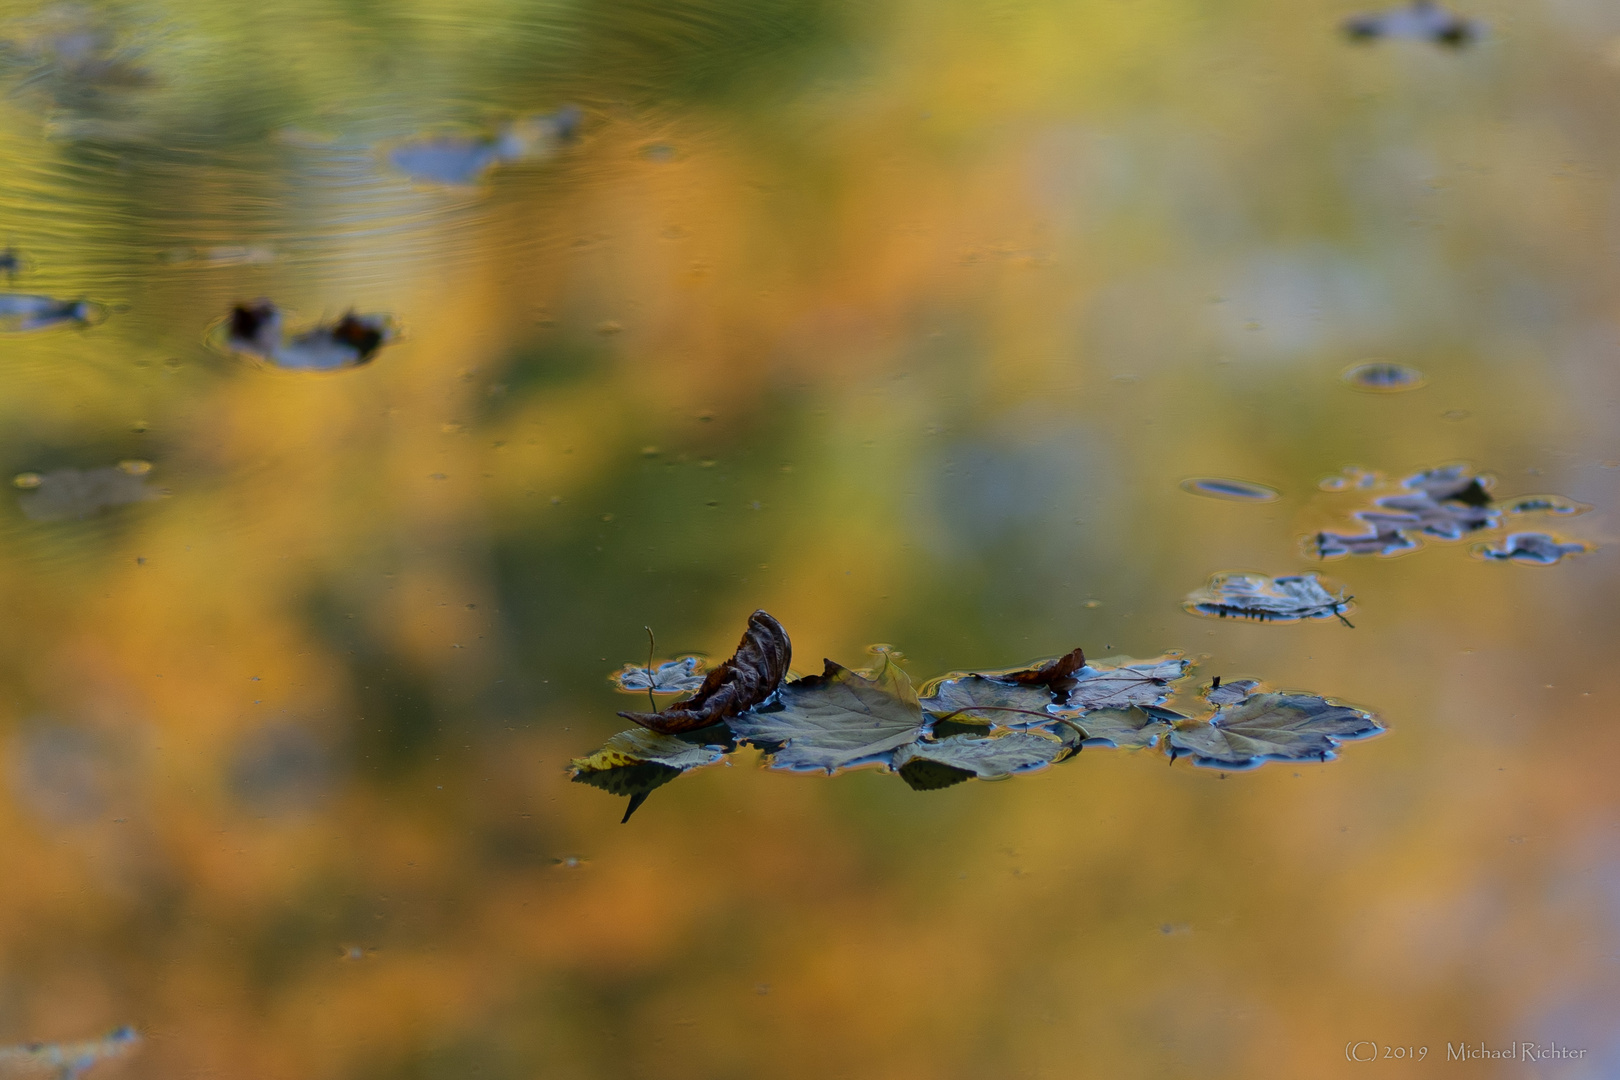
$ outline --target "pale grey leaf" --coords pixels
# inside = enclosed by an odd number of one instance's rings
[[[1120,708],[1163,704],[1169,694],[1169,685],[1184,676],[1191,663],[1185,659],[1168,655],[1151,661],[1133,663],[1128,661],[1108,666],[1086,666],[1076,675],[1076,682],[1064,706],[1066,710],[1082,709]]]
[[[1205,587],[1189,595],[1183,607],[1190,613],[1222,618],[1243,618],[1266,622],[1294,622],[1309,619],[1345,619],[1346,613],[1352,609],[1351,600],[1341,588],[1337,594],[1328,592],[1315,573],[1271,578],[1265,575],[1245,573],[1215,574]]]
[[[703,660],[696,656],[688,656],[660,664],[652,669],[628,663],[624,668],[610,676],[621,691],[644,693],[648,691],[670,694],[696,691],[704,683],[704,676],[701,672]]]
[[[1361,738],[1384,730],[1370,714],[1313,695],[1268,693],[1248,696],[1241,703],[1218,710],[1208,722],[1190,722],[1176,727],[1168,735],[1172,756],[1191,755],[1197,764],[1228,769],[1250,768],[1266,760],[1328,759],[1342,740]]]

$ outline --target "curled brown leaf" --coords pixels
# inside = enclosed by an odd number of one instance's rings
[[[747,629],[734,655],[722,664],[710,671],[694,696],[655,713],[621,712],[621,716],[651,730],[665,734],[678,734],[697,730],[722,722],[762,703],[774,693],[785,677],[791,660],[791,643],[784,629],[772,616],[762,610],[756,610],[750,617]]]
[[[1076,685],[1075,675],[1086,665],[1082,648],[1076,649],[1037,668],[992,676],[999,680],[1024,685],[1044,686],[1056,693],[1065,694]]]

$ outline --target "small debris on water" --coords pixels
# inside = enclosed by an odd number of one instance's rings
[[[1183,480],[1180,485],[1181,489],[1191,494],[1227,500],[1255,502],[1267,502],[1280,498],[1280,493],[1266,486],[1238,479],[1211,477],[1196,477]]]
[[[1380,12],[1353,16],[1343,23],[1344,32],[1354,41],[1369,41],[1380,39],[1422,40],[1457,49],[1484,36],[1484,24],[1447,10],[1434,0],[1413,0],[1409,5]]]
[[[1384,361],[1362,363],[1348,368],[1341,377],[1355,389],[1378,393],[1392,393],[1416,389],[1426,384],[1427,380],[1421,371],[1401,364]]]

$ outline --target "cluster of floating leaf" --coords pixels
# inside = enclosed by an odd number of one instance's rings
[[[1163,747],[1170,756],[1225,770],[1249,769],[1269,760],[1328,760],[1342,741],[1376,734],[1383,729],[1370,714],[1313,695],[1264,692],[1256,681],[1213,685],[1206,696],[1212,711],[1194,718],[1164,707],[1176,684],[1187,677],[1192,661],[1171,654],[1149,661],[1088,665],[1080,649],[1029,669],[947,675],[916,690],[889,650],[878,648],[870,670],[850,670],[828,659],[820,675],[790,678],[791,644],[785,631],[769,614],[756,610],[734,656],[702,676],[696,656],[638,669],[628,665],[613,677],[621,691],[693,695],[654,712],[621,712],[639,726],[615,735],[598,752],[571,762],[572,779],[630,798],[624,821],[660,786],[697,767],[715,764],[744,744],[762,750],[773,769],[830,774],[863,765],[887,769],[916,790],[940,789],[971,779],[999,779],[1069,760],[1084,747]]]
[[[0,1068],[5,1074],[24,1073],[35,1075],[42,1070],[48,1070],[59,1080],[75,1080],[101,1061],[124,1054],[142,1039],[133,1027],[125,1026],[117,1029],[102,1038],[75,1043],[31,1043],[0,1048]]]
[[[1414,550],[1429,540],[1456,541],[1470,534],[1499,528],[1504,514],[1574,515],[1590,508],[1560,496],[1525,496],[1500,502],[1492,495],[1490,478],[1474,475],[1466,465],[1453,465],[1425,470],[1401,481],[1394,493],[1376,497],[1371,507],[1353,512],[1351,516],[1364,527],[1358,532],[1319,531],[1310,538],[1307,545],[1314,556],[1327,560],[1350,555],[1395,555]],[[1563,542],[1548,534],[1527,532],[1512,535],[1506,548],[1480,548],[1485,557],[1546,564],[1589,549],[1585,544]],[[1363,490],[1385,486],[1376,475],[1352,469],[1350,481],[1337,478],[1323,485],[1327,490],[1343,490],[1350,485]]]

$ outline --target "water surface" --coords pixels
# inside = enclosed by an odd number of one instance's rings
[[[1620,1073],[1620,828],[1614,787],[1617,428],[1615,15],[1599,3],[1467,8],[1490,32],[1455,50],[1419,40],[1346,41],[1355,5],[773,0],[220,4],[133,0],[74,8],[1,4],[0,225],[8,292],[105,312],[4,336],[0,476],[110,480],[92,512],[36,513],[50,487],[12,489],[0,507],[0,836],[14,870],[0,894],[0,1043],[81,1045],[131,1024],[143,1039],[88,1074],[147,1078],[1189,1077],[1360,1077],[1349,1043],[1429,1047],[1424,1063],[1380,1062],[1381,1076],[1432,1075],[1452,1042],[1555,1041],[1590,1051],[1542,1074],[1594,1078]],[[622,801],[568,779],[566,763],[603,745],[637,704],[604,676],[648,658],[727,657],[757,607],[789,626],[800,675],[888,642],[913,676],[1013,669],[1082,646],[1092,658],[1185,655],[1213,675],[1371,710],[1388,731],[1325,762],[1274,762],[1240,775],[1127,749],[1094,751],[1034,775],[921,792],[870,769],[829,778],[760,770],[756,750],[668,785],[621,827]],[[1321,477],[1404,476],[1464,461],[1506,498],[1550,491],[1589,514],[1526,511],[1490,537],[1330,565],[1356,616],[1281,624],[1188,616],[1187,590],[1235,567],[1273,579],[1320,571],[1299,538],[1340,529],[1379,492],[1316,490]],[[214,346],[209,328],[263,298],[289,313],[289,334],[382,312],[398,332],[362,364],[292,371]],[[478,147],[573,108],[572,137],[427,183],[390,158],[403,145]],[[1369,357],[1395,357],[1428,380],[1418,393],[1360,394],[1340,374]],[[1547,567],[1471,554],[1515,531],[1591,548]],[[1186,477],[1251,477],[1286,495],[1270,502],[1187,497]],[[1526,1076],[1519,1063],[1471,1062],[1469,1076]]]

